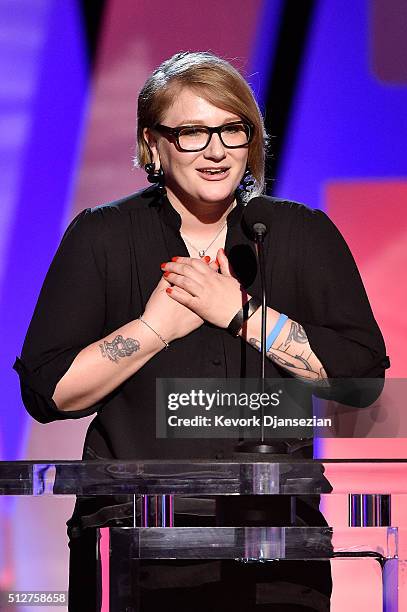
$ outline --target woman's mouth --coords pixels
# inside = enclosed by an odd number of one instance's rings
[[[198,168],[197,170],[205,180],[222,180],[228,176],[230,168],[226,167],[214,168],[208,167],[206,168]]]

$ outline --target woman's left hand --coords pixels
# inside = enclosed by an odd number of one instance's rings
[[[225,253],[222,249],[218,249],[217,256],[218,266],[212,262],[208,264],[202,260],[186,257],[177,257],[175,261],[169,262],[162,266],[165,278],[172,286],[167,289],[168,294],[175,300],[189,308],[203,319],[221,328],[227,328],[232,319],[249,297],[238,281],[234,276]]]

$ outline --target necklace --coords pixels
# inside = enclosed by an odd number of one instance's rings
[[[227,220],[226,220],[209,244],[205,249],[198,249],[195,245],[191,243],[189,239],[182,233],[183,238],[187,244],[193,248],[198,254],[201,258],[205,256],[206,253],[227,225]],[[231,208],[228,212],[227,215],[231,211],[234,206],[234,202]]]
[[[199,249],[194,245],[193,245],[187,237],[183,234],[182,235],[185,242],[195,250],[201,258],[204,257],[206,252],[212,245],[216,240],[228,223],[226,221],[221,228],[217,233],[208,246],[204,249]]]

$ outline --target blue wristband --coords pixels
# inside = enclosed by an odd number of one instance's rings
[[[272,345],[278,336],[288,318],[288,316],[284,314],[280,314],[278,319],[275,325],[272,329],[267,338],[266,343],[266,351],[267,353],[270,349]]]

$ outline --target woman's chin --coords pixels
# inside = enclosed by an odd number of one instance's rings
[[[200,190],[198,197],[203,201],[214,203],[227,201],[234,198],[235,189],[230,186],[211,185],[209,189]]]

